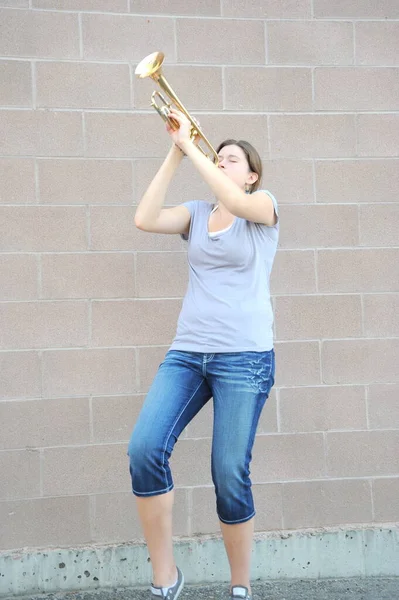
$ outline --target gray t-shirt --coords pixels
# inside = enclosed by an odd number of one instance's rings
[[[232,226],[214,237],[209,236],[208,220],[214,204],[201,200],[193,200],[184,203],[191,215],[190,227],[188,236],[182,235],[183,239],[188,240],[189,282],[178,321],[176,334],[170,349],[209,353],[253,351],[266,351],[273,349],[273,314],[270,296],[270,275],[277,247],[279,234],[279,221],[272,227],[235,217]],[[278,212],[277,201],[269,191],[263,190],[272,198],[277,216]]]

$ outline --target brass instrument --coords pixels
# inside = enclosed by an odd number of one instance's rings
[[[161,69],[164,58],[163,52],[154,52],[143,59],[136,68],[135,73],[139,78],[151,77],[161,88],[170,99],[171,103],[166,100],[162,93],[154,91],[151,97],[151,104],[165,122],[168,122],[171,127],[176,131],[179,127],[178,122],[170,116],[170,107],[174,104],[177,109],[184,113],[191,123],[190,138],[192,142],[198,136],[201,138],[210,152],[210,155],[200,146],[201,140],[197,145],[200,151],[209,159],[217,165],[219,164],[217,153],[202,131],[197,121],[188,112],[166,80]],[[160,99],[163,105],[156,104],[156,96]]]

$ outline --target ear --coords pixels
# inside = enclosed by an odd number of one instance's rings
[[[258,174],[254,172],[251,172],[248,177],[247,183],[250,184],[254,184],[259,178]]]

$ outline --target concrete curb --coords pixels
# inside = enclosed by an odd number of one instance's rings
[[[255,536],[252,566],[252,581],[299,579],[314,580],[329,578],[368,577],[399,577],[399,528],[395,526],[382,526],[378,528],[366,528],[313,531],[276,532]],[[151,578],[151,568],[146,547],[140,544],[98,547],[5,553],[0,555],[0,597],[7,597],[71,591],[84,592],[117,588],[132,588],[143,585],[147,586]],[[177,563],[184,571],[186,582],[190,584],[203,584],[227,582],[229,578],[229,567],[222,540],[218,537],[176,540],[175,553]]]

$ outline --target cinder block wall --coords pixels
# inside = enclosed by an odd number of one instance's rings
[[[199,119],[214,145],[229,136],[250,140],[264,159],[264,187],[273,192],[280,203],[281,237],[272,278],[277,360],[276,384],[261,419],[252,470],[258,512],[257,531],[398,521],[399,373],[399,205],[399,5],[397,0],[194,1],[188,0],[1,0],[0,19],[0,278],[1,550],[127,541],[141,537],[130,488],[126,451],[127,441],[150,382],[171,341],[187,280],[186,247],[178,236],[149,235],[134,229],[134,208],[171,145],[160,118],[148,105],[154,82],[134,79],[134,67],[146,54],[159,49],[166,53],[165,75],[186,107]],[[211,405],[185,430],[172,461],[177,489],[175,533],[180,536],[218,531],[210,473]],[[170,205],[194,198],[212,199],[208,189],[185,160],[166,198]]]

